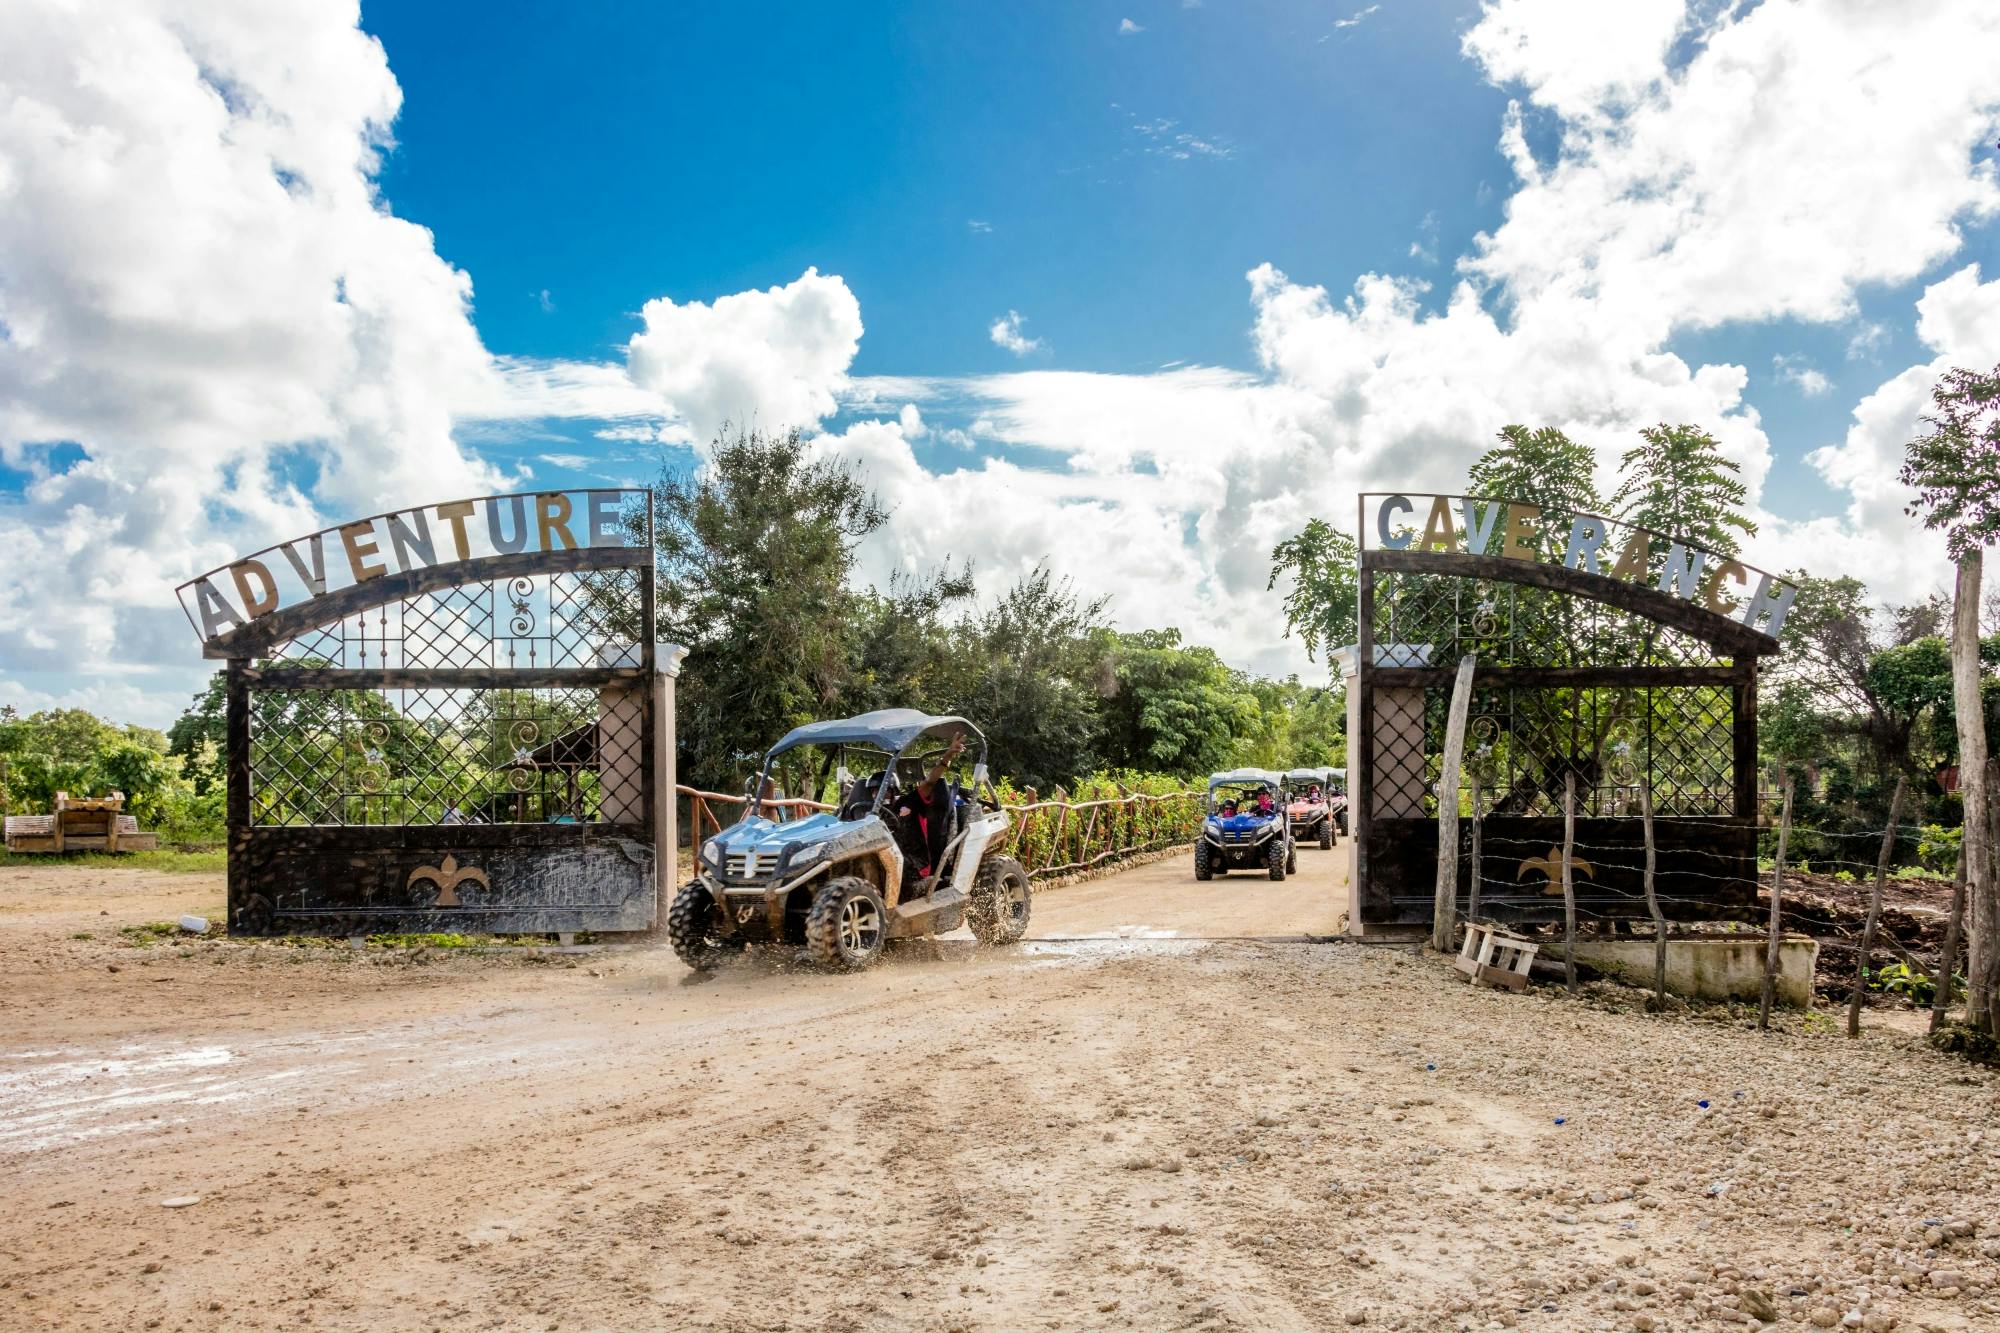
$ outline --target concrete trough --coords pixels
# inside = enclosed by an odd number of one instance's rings
[[[1756,1001],[1761,997],[1766,939],[1763,935],[1719,932],[1671,937],[1667,945],[1666,985],[1669,991],[1690,999]],[[1652,987],[1655,962],[1655,941],[1648,939],[1578,939],[1576,961],[1634,986]],[[1811,1008],[1818,942],[1806,936],[1786,935],[1780,939],[1776,991],[1776,1003],[1798,1009]]]

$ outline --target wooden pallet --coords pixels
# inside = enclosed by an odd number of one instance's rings
[[[1530,969],[1538,948],[1538,943],[1484,922],[1468,922],[1463,944],[1454,965],[1473,982],[1516,991],[1526,990]]]
[[[123,794],[115,791],[106,797],[74,798],[59,790],[55,796],[52,814],[8,816],[4,825],[5,848],[8,852],[24,854],[60,854],[73,851],[100,851],[114,853],[155,850],[157,846],[157,833],[139,830],[135,817],[122,813]]]

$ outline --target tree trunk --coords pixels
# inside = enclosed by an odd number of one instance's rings
[[[1979,624],[1982,554],[1976,550],[1958,562],[1951,641],[1952,671],[1958,742],[1969,913],[1967,1023],[1977,1031],[1993,1032],[1992,1003],[1996,966],[2000,966],[2000,903],[1996,903],[1995,878],[1989,834],[1988,804],[1991,798],[1987,776],[1988,748],[1980,693]]]
[[[1434,896],[1432,947],[1440,952],[1451,952],[1454,942],[1457,876],[1459,786],[1467,717],[1475,659],[1468,653],[1460,662],[1450,703],[1440,782],[1438,788],[1438,854]]]

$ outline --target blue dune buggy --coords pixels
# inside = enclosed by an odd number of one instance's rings
[[[1264,869],[1275,882],[1296,871],[1296,849],[1286,811],[1289,794],[1283,775],[1271,771],[1245,768],[1212,775],[1208,782],[1207,817],[1195,851],[1195,878],[1201,882],[1233,869]],[[1260,796],[1269,795],[1269,810],[1260,810]]]

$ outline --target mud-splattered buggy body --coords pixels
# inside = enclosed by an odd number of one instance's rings
[[[1208,781],[1207,816],[1194,853],[1195,878],[1202,881],[1233,869],[1261,869],[1273,880],[1281,880],[1296,870],[1296,850],[1285,811],[1290,795],[1284,775],[1268,770],[1246,768],[1213,774]],[[1229,813],[1225,806],[1251,806],[1258,792],[1268,790],[1274,798],[1273,813],[1264,816],[1251,809]]]
[[[1017,862],[991,853],[1010,824],[986,781],[986,742],[979,730],[964,718],[933,716],[909,709],[892,709],[797,727],[772,747],[752,784],[752,801],[743,819],[703,844],[696,879],[680,891],[669,914],[669,938],[682,959],[697,968],[712,967],[729,952],[752,944],[799,947],[825,966],[853,969],[874,963],[889,940],[940,934],[967,923],[984,943],[1011,943],[1025,933],[1030,905],[1027,875]],[[916,818],[897,813],[897,796],[914,785],[956,737],[976,756],[967,785],[945,774]],[[838,808],[787,821],[775,803],[788,776],[792,790],[835,799]]]
[[[1328,806],[1338,836],[1347,836],[1349,829],[1349,798],[1346,768],[1329,767],[1323,770],[1326,776],[1324,790]]]
[[[1334,845],[1337,829],[1326,768],[1302,767],[1287,771],[1284,776],[1291,795],[1286,811],[1294,844],[1329,849]]]

